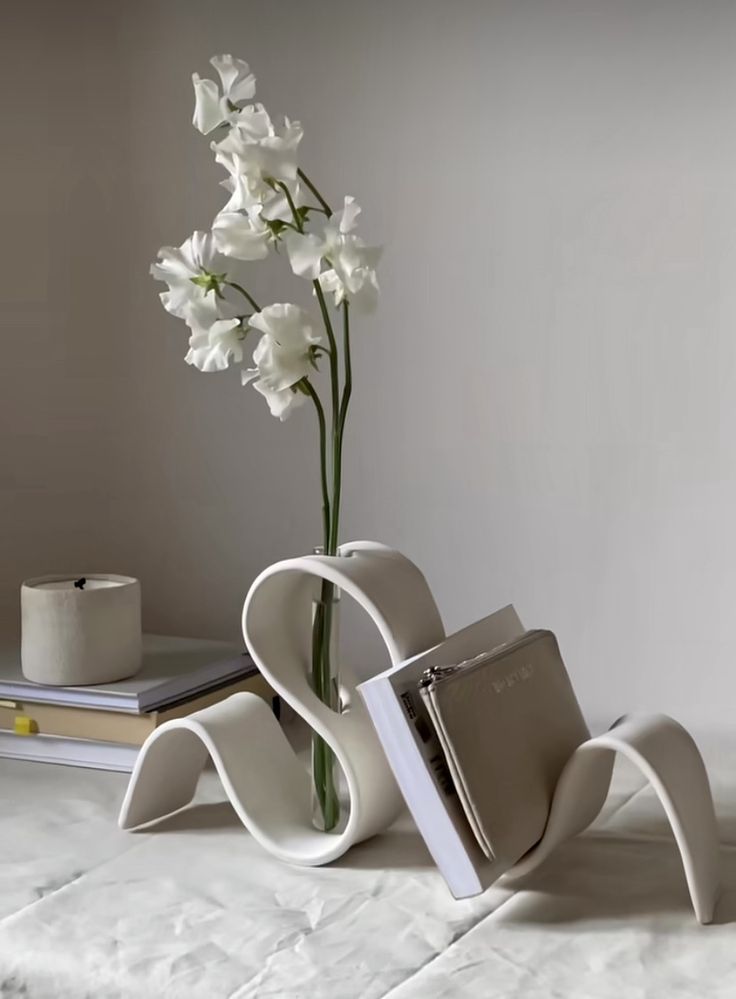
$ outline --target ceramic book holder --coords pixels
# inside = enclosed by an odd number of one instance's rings
[[[350,709],[339,715],[322,704],[311,691],[307,677],[311,631],[311,601],[320,579],[335,583],[370,615],[385,643],[392,663],[397,663],[442,641],[445,635],[438,609],[424,577],[414,564],[394,550],[367,541],[343,545],[340,557],[314,555],[282,561],[265,570],[252,585],[243,610],[243,632],[251,655],[270,684],[333,748],[345,776],[350,800],[349,820],[340,832],[320,832],[312,826],[310,779],[267,704],[254,694],[240,693],[182,719],[166,723],[149,735],[138,757],[121,809],[120,826],[127,829],[150,823],[188,805],[208,756],[213,760],[230,801],[246,828],[265,849],[288,863],[315,866],[333,862],[355,844],[388,828],[404,805],[364,705],[347,679],[342,694]],[[696,745],[683,727],[663,715],[619,720],[607,734],[585,741],[571,756],[557,785],[547,826],[540,842],[505,877],[527,875],[562,842],[586,828],[598,814],[607,796],[616,752],[624,754],[637,765],[661,799],[679,848],[696,917],[703,923],[711,922],[719,885],[719,850],[717,828],[707,775]]]

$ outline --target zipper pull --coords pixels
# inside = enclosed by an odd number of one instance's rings
[[[451,665],[449,666],[433,666],[425,669],[418,683],[418,687],[421,689],[427,688],[434,683],[457,671],[461,667],[458,665]]]

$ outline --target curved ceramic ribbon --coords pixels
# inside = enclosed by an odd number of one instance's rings
[[[211,756],[230,800],[245,826],[268,851],[286,862],[317,866],[337,859],[354,844],[387,828],[402,808],[402,800],[363,703],[349,682],[343,692],[350,709],[338,716],[315,697],[308,683],[312,600],[325,578],[354,598],[375,622],[394,664],[440,642],[445,637],[441,620],[427,583],[415,565],[395,551],[366,541],[343,546],[340,557],[310,556],[280,562],[264,571],[252,585],[243,610],[243,632],[254,660],[272,686],[332,747],[344,772],[350,796],[350,815],[342,833],[325,833],[312,828],[310,780],[266,703],[254,694],[239,693],[218,704],[163,725],[147,738],[136,763],[118,821],[126,829],[159,819],[191,802],[206,757]],[[507,879],[526,875],[543,862],[558,845],[585,829],[597,816],[607,797],[616,752],[624,755],[640,769],[661,800],[677,841],[696,917],[702,923],[711,922],[719,886],[719,847],[715,815],[706,771],[694,741],[680,725],[664,715],[620,719],[606,734],[587,740],[571,756],[557,784],[546,829],[538,845],[506,874]]]
[[[340,833],[323,833],[312,827],[310,779],[268,706],[255,694],[239,693],[213,706],[163,725],[148,737],[136,762],[118,822],[126,829],[156,820],[190,803],[207,756],[212,758],[230,800],[244,825],[267,850],[284,861],[305,865],[321,865],[337,859],[353,845],[389,827],[404,804],[365,707],[349,681],[343,694],[349,709],[340,716],[319,701],[309,686],[312,601],[326,578],[366,609],[384,640],[393,664],[441,642],[445,636],[439,612],[425,579],[415,565],[395,550],[366,541],[342,545],[340,557],[310,556],[282,561],[265,570],[252,585],[242,610],[245,641],[259,669],[272,686],[333,749],[345,776],[351,803],[346,826]]]
[[[608,793],[616,753],[620,753],[636,765],[652,786],[662,804],[673,831],[681,855],[688,887],[696,917],[700,923],[711,923],[719,890],[720,851],[716,818],[707,774],[697,746],[687,731],[673,719],[663,715],[623,717],[606,733],[583,743],[568,761],[557,784],[545,833],[538,845],[507,873],[506,878],[516,878],[527,874],[543,862],[558,845],[585,829],[599,813]]]

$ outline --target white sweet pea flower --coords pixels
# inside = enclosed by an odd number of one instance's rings
[[[309,314],[298,306],[278,303],[268,307],[250,317],[249,326],[263,333],[253,360],[258,366],[258,375],[270,389],[280,390],[291,386],[309,373],[311,348],[321,342],[321,336],[314,328]]]
[[[293,273],[311,280],[319,280],[322,290],[333,295],[335,304],[339,306],[346,299],[360,311],[371,311],[377,302],[378,286],[375,269],[381,254],[381,248],[366,246],[362,239],[352,232],[361,209],[353,197],[344,198],[344,208],[329,219],[325,225],[323,236],[289,232],[285,240]],[[323,263],[328,267],[322,271]]]
[[[293,410],[302,405],[307,397],[301,392],[291,387],[281,390],[272,390],[260,379],[253,382],[253,386],[266,400],[271,414],[282,422],[286,420]],[[247,371],[242,373],[242,382],[245,386],[253,379],[257,377],[257,372]],[[254,352],[254,361],[257,356]]]
[[[347,300],[351,307],[362,313],[370,313],[375,310],[378,299],[379,288],[375,270],[365,267],[361,267],[353,270],[349,273],[334,268],[320,274],[319,279],[320,285],[324,292],[332,294],[335,306],[339,306],[343,301]]]
[[[185,312],[184,319],[190,329],[189,350],[185,357],[185,362],[204,372],[221,371],[227,369],[231,361],[238,363],[243,361],[243,342],[246,336],[237,317],[223,317],[219,311],[220,302],[210,295],[205,301],[191,303]]]
[[[188,307],[193,303],[201,302],[208,293],[213,293],[219,282],[226,276],[227,262],[216,250],[212,233],[196,231],[178,248],[165,246],[158,251],[159,260],[151,265],[150,272],[155,279],[167,282],[170,290],[159,295],[165,309],[172,314],[183,318]]]
[[[325,258],[329,268],[319,275],[320,284],[324,291],[332,294],[336,307],[346,300],[359,311],[370,312],[376,307],[378,293],[378,285],[375,268],[381,256],[382,248],[366,246],[363,240],[352,232],[361,209],[353,197],[344,198],[344,209],[329,219],[325,227],[325,239],[327,246]]]
[[[331,231],[336,229],[342,236],[355,228],[357,218],[362,210],[353,196],[345,196],[343,210],[334,214],[328,222],[327,226]]]
[[[238,111],[232,120],[241,135],[246,137],[251,141],[258,142],[275,134],[275,129],[271,119],[263,104],[257,103],[246,106]]]
[[[310,317],[303,309],[291,304],[275,304],[250,317],[249,325],[263,334],[253,355],[255,367],[242,373],[243,385],[253,382],[254,388],[266,398],[271,414],[284,421],[292,410],[303,403],[305,396],[293,387],[310,373],[312,348],[321,341],[320,335],[314,330]]]
[[[238,364],[243,361],[242,336],[238,319],[215,321],[209,330],[191,334],[189,344],[190,348],[185,357],[185,362],[204,372],[212,372],[226,370],[231,360]]]
[[[251,196],[263,202],[273,195],[273,181],[292,182],[297,179],[297,149],[303,135],[303,130],[298,122],[291,122],[286,118],[283,127],[277,129],[269,119],[263,135],[249,126],[243,127],[237,122],[225,138],[211,144],[217,162],[224,166],[232,178],[241,178]],[[264,121],[259,121],[259,129],[264,128]]]
[[[325,239],[312,233],[304,234],[292,231],[288,232],[285,238],[285,242],[290,263],[294,274],[312,281],[318,278],[321,271],[323,258],[327,250],[327,245]]]
[[[221,213],[241,211],[251,214],[257,210],[264,221],[292,221],[292,214],[288,199],[281,189],[275,190],[265,185],[260,185],[257,197],[252,191],[247,177],[240,174],[235,174],[222,181],[221,185],[231,194]],[[304,202],[303,191],[298,181],[284,181],[295,207],[300,207]]]
[[[258,260],[267,257],[272,234],[260,216],[262,206],[258,205],[249,211],[222,211],[214,220],[212,229],[215,243],[218,249],[228,257],[246,261]]]
[[[252,99],[255,94],[255,77],[251,72],[247,63],[230,55],[213,56],[210,61],[220,77],[223,92],[221,94],[216,83],[208,79],[202,79],[195,72],[192,77],[195,93],[195,109],[193,119],[194,126],[203,134],[207,134],[223,123],[231,123],[239,117],[240,109],[233,110],[232,105]]]
[[[219,74],[222,84],[224,96],[234,103],[250,100],[255,96],[256,79],[247,62],[230,55],[219,55],[211,58],[210,62]]]

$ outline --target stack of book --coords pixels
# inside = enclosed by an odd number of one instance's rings
[[[23,678],[18,647],[0,652],[0,757],[47,762],[129,772],[146,737],[165,721],[182,717],[241,691],[253,692],[272,702],[273,693],[250,659],[235,646],[217,641],[149,635],[143,639],[143,662],[140,672],[128,680],[86,687],[60,687],[35,684]]]

